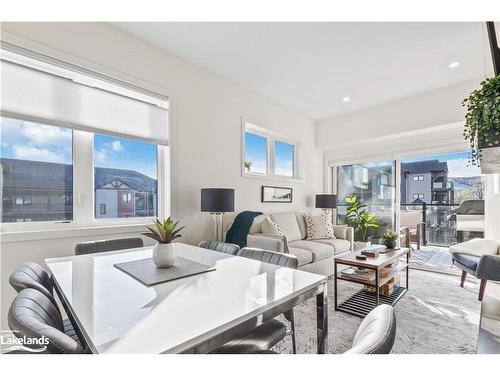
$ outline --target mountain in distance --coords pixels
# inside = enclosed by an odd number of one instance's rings
[[[481,184],[482,183],[481,176],[473,176],[469,177],[448,177],[448,180],[450,180],[454,182],[454,189],[455,191],[460,190],[470,189]]]

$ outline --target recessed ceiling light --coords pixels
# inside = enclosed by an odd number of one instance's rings
[[[453,69],[454,68],[458,67],[460,64],[461,63],[454,61],[456,62],[451,62],[448,66],[448,67]]]
[[[344,102],[349,102],[351,100],[350,97],[345,97],[341,100]]]

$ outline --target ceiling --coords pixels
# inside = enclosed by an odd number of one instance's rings
[[[114,23],[117,27],[197,65],[207,69],[275,101],[315,121],[324,119],[467,80],[485,76],[485,49],[483,23],[269,23],[205,23],[135,22],[131,23]],[[453,70],[447,66],[456,61],[461,64]],[[351,101],[343,102],[344,97],[349,97]]]

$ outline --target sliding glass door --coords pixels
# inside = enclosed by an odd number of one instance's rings
[[[380,225],[379,229],[369,229],[368,236],[372,243],[383,243],[382,236],[385,231],[395,228],[394,216],[395,198],[396,197],[395,186],[395,161],[387,160],[389,161],[382,161],[342,165],[336,166],[332,172],[336,174],[336,188],[338,201],[337,216],[337,222],[340,224],[346,223],[346,215],[347,207],[346,198],[356,196],[362,203],[367,205],[367,209],[371,214],[375,215]],[[362,241],[357,232],[356,240]]]

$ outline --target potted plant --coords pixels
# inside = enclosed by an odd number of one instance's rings
[[[249,173],[251,169],[252,163],[251,161],[245,161],[244,164],[245,169],[247,173]]]
[[[462,105],[466,107],[467,111],[465,118],[465,126],[463,134],[464,138],[469,141],[471,150],[469,160],[472,165],[480,165],[482,173],[500,173],[500,75],[497,76],[487,79],[481,82],[481,88],[472,92],[468,98],[464,99]]]
[[[161,222],[157,217],[154,221],[155,226],[146,228],[151,232],[143,233],[143,235],[151,238],[157,241],[153,249],[153,255],[152,257],[154,262],[158,268],[169,267],[174,264],[175,256],[173,240],[181,237],[180,232],[184,227],[177,228],[179,222],[174,221],[170,217]]]
[[[367,206],[361,203],[357,198],[358,197],[352,196],[354,197],[348,197],[344,200],[348,203],[346,219],[347,219],[349,225],[353,226],[355,233],[357,233],[360,240],[356,242],[356,247],[359,248],[365,247],[370,245],[370,242],[367,241],[367,230],[370,228],[378,228],[379,225],[375,216],[369,213],[366,209]]]
[[[389,230],[391,231],[386,231],[383,236],[384,240],[384,245],[389,249],[394,249],[397,245],[397,240],[399,236],[395,231]]]

